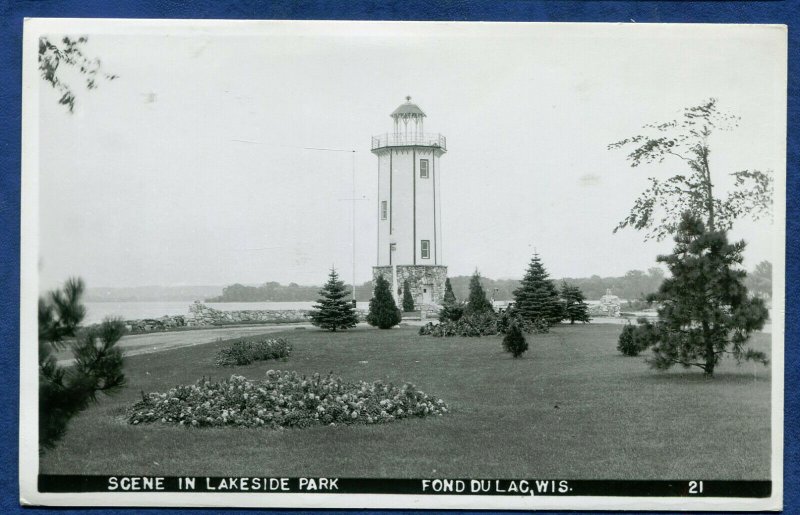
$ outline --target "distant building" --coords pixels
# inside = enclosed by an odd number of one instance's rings
[[[407,101],[392,112],[393,131],[372,137],[372,151],[378,158],[378,224],[377,265],[373,269],[373,277],[383,276],[389,281],[399,307],[404,281],[408,282],[417,309],[425,305],[438,304],[443,300],[447,268],[443,263],[442,252],[440,158],[446,151],[446,139],[442,134],[424,132],[424,112],[406,96]]]

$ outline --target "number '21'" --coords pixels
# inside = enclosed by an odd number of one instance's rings
[[[703,492],[703,481],[689,481],[689,489],[688,493],[691,494],[702,494]]]

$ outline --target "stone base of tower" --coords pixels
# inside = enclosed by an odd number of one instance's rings
[[[441,265],[397,265],[393,266],[373,266],[373,281],[382,276],[389,283],[398,306],[402,306],[403,289],[404,282],[408,280],[408,285],[415,303],[415,309],[419,309],[425,305],[440,305],[443,301],[445,290],[445,283],[447,276],[447,266]]]

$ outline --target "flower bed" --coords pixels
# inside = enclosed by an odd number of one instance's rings
[[[222,349],[216,354],[215,364],[218,366],[227,366],[248,365],[255,361],[261,361],[277,359],[286,359],[291,352],[291,347],[287,341],[282,338],[253,340],[242,338],[232,343],[230,347]]]
[[[349,383],[334,375],[322,376],[315,374],[310,377],[302,376],[294,372],[269,370],[265,380],[250,381],[241,376],[232,375],[228,381],[212,382],[205,378],[190,386],[178,386],[165,393],[143,394],[142,399],[127,410],[127,421],[131,424],[154,423],[201,427],[222,426],[265,427],[274,429],[282,427],[307,427],[315,425],[360,424],[377,424],[413,417],[440,416],[448,411],[444,401],[430,397],[407,383],[399,387],[379,381],[372,383],[363,382]]]

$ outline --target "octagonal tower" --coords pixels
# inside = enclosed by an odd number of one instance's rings
[[[442,134],[424,132],[425,113],[406,96],[406,101],[392,112],[393,131],[372,137],[372,151],[378,158],[378,226],[377,265],[373,270],[373,276],[383,275],[390,283],[399,307],[404,281],[408,280],[416,308],[439,305],[443,298],[447,268],[443,263],[441,244],[442,240],[441,217],[440,158],[446,151],[446,139]]]

